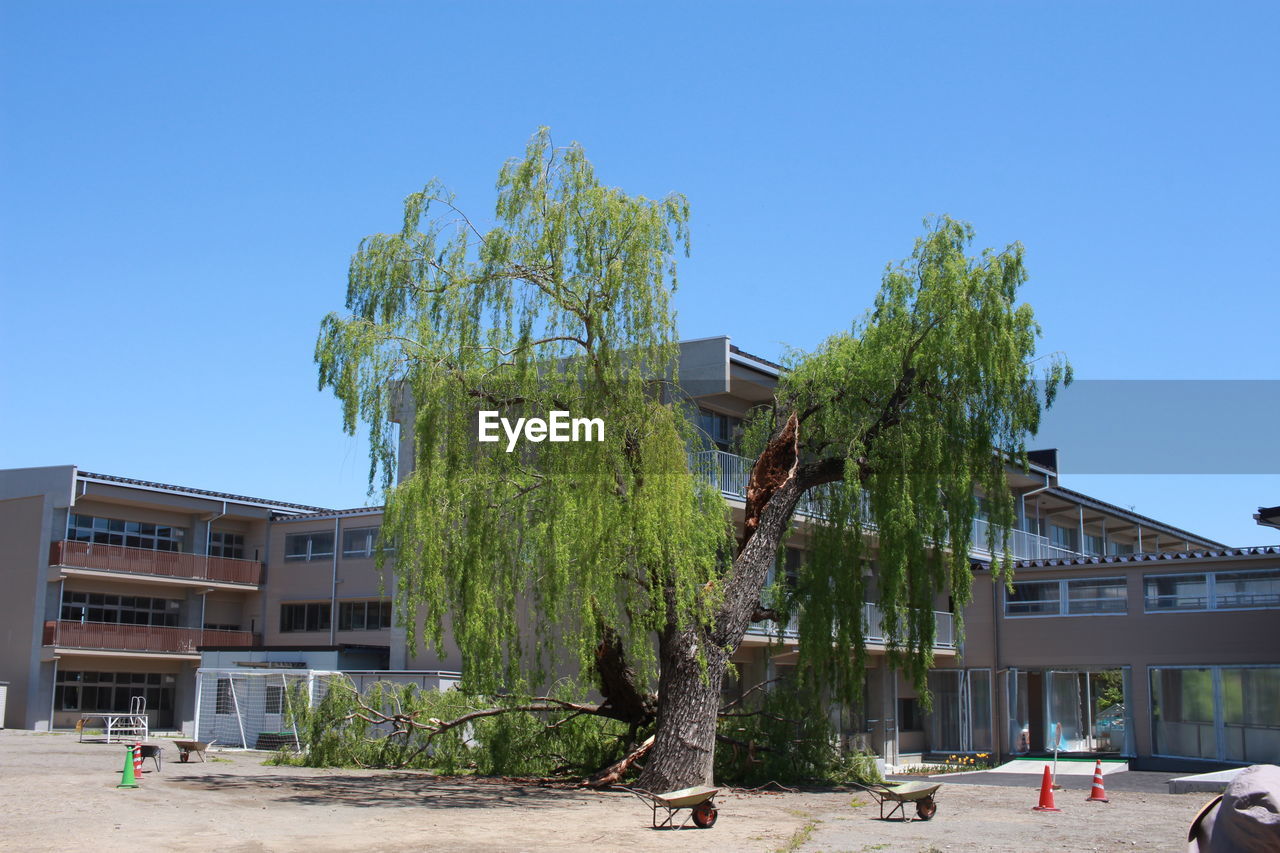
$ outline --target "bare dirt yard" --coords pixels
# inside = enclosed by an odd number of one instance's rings
[[[878,808],[867,795],[840,791],[788,793],[723,792],[718,798],[720,821],[710,830],[655,831],[649,828],[650,812],[639,800],[623,792],[598,793],[498,780],[440,778],[417,772],[334,770],[265,766],[265,753],[211,752],[207,763],[178,763],[176,749],[162,737],[151,741],[166,746],[163,770],[157,774],[150,759],[140,789],[116,789],[126,749],[118,744],[78,743],[75,735],[0,731],[0,776],[4,791],[0,825],[0,849],[20,851],[306,851],[356,851],[479,850],[654,851],[937,851],[1178,850],[1189,821],[1209,796],[1128,791],[1114,794],[1109,805],[1085,804],[1083,791],[1059,791],[1057,815],[1033,812],[1037,794],[1031,781],[999,786],[947,783],[940,792],[938,817],[929,822],[878,821]]]

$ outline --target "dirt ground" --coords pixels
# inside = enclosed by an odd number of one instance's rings
[[[0,849],[22,851],[89,849],[105,851],[355,851],[480,850],[653,851],[935,851],[1177,850],[1189,822],[1208,796],[1134,792],[1113,796],[1110,805],[1085,804],[1081,791],[1060,791],[1057,815],[1033,812],[1037,794],[1031,781],[998,787],[947,783],[938,796],[939,814],[932,822],[882,822],[869,796],[844,792],[766,793],[726,792],[717,798],[721,818],[712,830],[653,831],[649,827],[650,811],[625,792],[599,793],[498,781],[442,779],[414,772],[325,770],[263,766],[264,753],[212,752],[208,763],[181,763],[169,743],[162,772],[146,772],[140,789],[116,789],[125,754],[123,746],[77,742],[75,735],[4,731],[0,733],[0,780],[3,784]]]

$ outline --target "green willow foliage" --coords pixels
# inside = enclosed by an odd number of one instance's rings
[[[1035,343],[1041,332],[1029,305],[1016,303],[1018,287],[1027,279],[1020,243],[973,258],[965,253],[974,236],[971,226],[944,217],[930,223],[907,260],[886,270],[873,310],[848,332],[832,336],[813,354],[790,358],[771,409],[748,431],[756,443],[788,413],[801,415],[801,459],[842,459],[844,478],[810,491],[824,522],[812,526],[810,554],[793,589],[777,591],[800,616],[800,675],[809,688],[822,686],[846,701],[859,692],[866,656],[862,602],[878,600],[890,658],[923,691],[935,635],[935,598],[950,595],[959,633],[963,608],[971,599],[970,547],[977,494],[986,500],[993,553],[1005,552],[1017,510],[1006,480],[1007,468],[1026,468],[1024,437],[1037,431],[1043,406],[1051,405],[1059,386],[1071,380],[1069,364],[1055,355],[1036,371]],[[993,578],[1012,579],[1008,559],[993,565]],[[875,572],[864,574],[874,550]]]
[[[436,182],[405,200],[402,230],[365,238],[351,261],[346,315],[324,318],[316,350],[321,382],[340,398],[347,432],[365,423],[372,439],[371,481],[387,488],[384,530],[396,543],[395,606],[414,646],[422,613],[426,638],[440,648],[446,615],[464,658],[467,690],[521,690],[542,681],[550,663],[543,650],[564,648],[588,672],[603,627],[615,631],[642,678],[652,678],[656,666],[650,636],[673,618],[683,625],[707,621],[715,602],[700,593],[716,572],[716,555],[728,540],[726,505],[689,474],[684,448],[691,429],[654,377],[674,377],[678,350],[672,305],[678,251],[687,251],[687,201],[677,194],[655,201],[601,185],[579,146],[555,149],[544,127],[530,141],[524,158],[509,161],[500,172],[494,227],[483,233],[457,211],[449,194]],[[545,416],[554,409],[604,421],[604,442],[506,444],[477,442],[477,411],[496,410],[508,418]],[[412,473],[393,486],[397,446],[396,421],[409,444]]]
[[[408,727],[406,735],[392,735],[390,725],[376,725],[361,717],[362,705],[390,714],[397,713],[423,721],[456,719],[471,711],[521,704],[515,697],[471,696],[456,690],[422,690],[413,685],[377,682],[360,695],[349,682],[335,684],[317,706],[310,708],[305,691],[290,697],[288,709],[304,749],[300,755],[282,755],[278,761],[316,767],[408,767],[451,775],[474,772],[484,775],[532,776],[583,775],[617,759],[626,748],[627,725],[596,716],[574,716],[567,710],[531,713],[517,711],[480,719],[429,738],[424,730]],[[561,698],[576,697],[582,692],[572,681],[558,684],[552,694]]]

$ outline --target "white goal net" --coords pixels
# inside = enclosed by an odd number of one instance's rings
[[[286,700],[301,684],[313,708],[324,697],[331,679],[342,674],[322,671],[265,669],[261,670],[202,669],[197,671],[196,687],[197,693],[195,728],[197,740],[227,748],[275,750],[284,747],[298,749],[300,745],[297,731],[286,713]]]

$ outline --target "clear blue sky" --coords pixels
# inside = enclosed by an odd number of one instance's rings
[[[342,304],[347,260],[362,235],[395,227],[401,199],[434,175],[447,181],[470,212],[488,216],[497,168],[543,123],[562,141],[581,140],[604,180],[641,194],[683,191],[693,204],[693,257],[682,266],[681,333],[687,337],[727,333],[744,349],[775,358],[785,344],[807,349],[866,310],[886,261],[906,255],[925,215],[945,213],[974,222],[980,244],[1025,243],[1032,279],[1025,292],[1045,327],[1045,348],[1066,350],[1082,378],[1277,379],[1277,322],[1280,312],[1275,205],[1280,195],[1278,4],[1050,3],[134,3],[5,2],[0,9],[0,271],[0,467],[74,463],[84,469],[321,505],[365,503],[366,448],[340,433],[336,403],[317,392],[311,354],[319,317]],[[1071,477],[1063,483],[1236,545],[1279,541],[1280,532],[1257,528],[1249,517],[1259,504],[1280,504],[1280,476]],[[1176,404],[1152,417],[1178,418]]]

